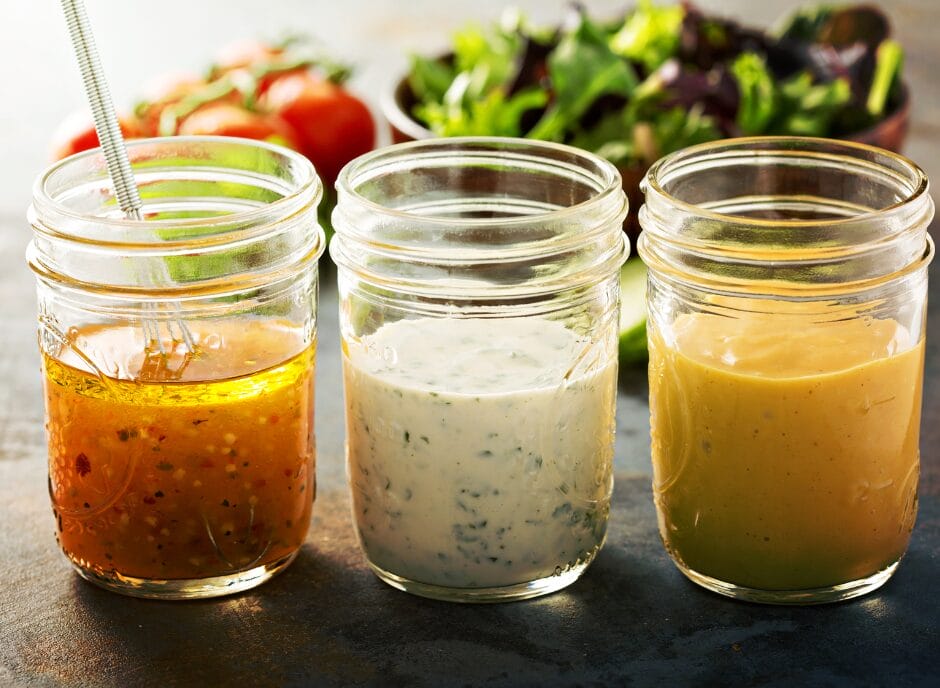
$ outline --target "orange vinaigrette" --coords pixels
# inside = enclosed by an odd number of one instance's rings
[[[69,346],[56,358],[43,354],[49,457],[50,488],[61,547],[79,569],[100,579],[122,581],[200,579],[286,565],[302,544],[309,524],[315,488],[314,461],[314,341],[306,342],[284,322],[252,321],[201,322],[212,329],[195,333],[198,353],[189,360],[158,375],[144,358],[139,334],[128,327],[92,326],[72,331]],[[115,371],[96,374],[76,351],[107,351]],[[142,371],[132,379],[116,379],[119,371]]]

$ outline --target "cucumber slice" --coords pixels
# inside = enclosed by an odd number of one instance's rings
[[[646,326],[647,314],[646,304],[647,272],[645,264],[638,258],[634,257],[626,262],[621,270],[620,281],[621,297],[620,312],[619,359],[622,364],[634,364],[644,362],[648,359]]]

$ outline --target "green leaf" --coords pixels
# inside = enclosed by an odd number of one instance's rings
[[[590,128],[577,130],[570,142],[573,146],[592,152],[604,158],[617,165],[626,165],[634,158],[634,147],[632,135],[633,121],[629,107],[622,110],[606,114],[595,124]]]
[[[409,85],[413,93],[420,102],[440,102],[443,98],[455,76],[453,67],[437,59],[432,59],[412,54],[411,59],[411,68],[409,74]]]
[[[562,37],[558,45],[549,56],[547,61],[555,98],[551,106],[528,134],[532,138],[551,140],[561,140],[567,130],[573,128],[577,121],[600,96],[612,94],[628,97],[637,86],[638,80],[631,66],[619,56],[611,52],[603,33],[582,14],[576,29]]]
[[[807,136],[827,136],[830,132],[833,120],[851,99],[851,88],[847,79],[837,79],[830,82],[815,84],[810,72],[801,72],[778,84],[774,82],[762,57],[753,53],[742,53],[731,66],[731,71],[738,84],[740,95],[737,123],[742,132],[750,135],[767,134]]]
[[[647,72],[652,72],[677,52],[685,10],[682,5],[654,6],[651,0],[641,0],[635,10],[626,19],[622,27],[610,40],[610,47],[614,53],[640,63],[646,68]]]
[[[904,56],[903,49],[898,42],[889,39],[882,42],[877,48],[875,70],[866,103],[866,109],[874,117],[882,116],[893,86],[898,79],[903,66]]]
[[[513,77],[516,64],[523,46],[521,35],[514,30],[512,26],[502,26],[497,30],[488,34],[479,27],[472,25],[457,32],[454,36],[454,60],[456,69],[459,73],[468,75],[468,82],[464,91],[465,97],[470,101],[483,97],[492,89],[502,86],[508,86],[508,81]]]
[[[503,89],[495,89],[481,99],[465,104],[461,101],[440,103],[426,103],[416,108],[416,113],[437,136],[464,136],[483,135],[506,136],[521,136],[521,118],[527,111],[544,107],[547,101],[547,93],[538,89],[529,89],[518,93],[507,100]]]
[[[689,146],[718,139],[721,135],[712,118],[704,114],[700,106],[697,105],[688,110],[678,106],[658,114],[652,121],[654,139],[658,149],[653,158],[646,160],[650,164],[656,159],[661,156]]]
[[[776,107],[776,92],[774,80],[761,56],[755,53],[745,52],[738,56],[731,65],[730,70],[737,83],[740,96],[740,102],[736,120],[738,126],[744,134],[752,135],[764,133],[773,118]]]
[[[825,5],[802,6],[781,21],[769,33],[779,39],[786,39],[809,43],[815,42],[822,28],[832,17],[834,9],[831,5]]]
[[[645,265],[639,258],[635,257],[627,261],[621,269],[620,278],[620,290],[619,339],[618,346],[620,362],[625,364],[645,362],[648,358],[646,325],[647,319],[646,294],[647,290],[647,270]]]
[[[811,74],[803,72],[782,83],[779,88],[779,111],[768,131],[773,134],[807,136],[825,136],[829,134],[833,120],[842,108],[850,101],[852,96],[850,84],[846,78],[814,85]]]
[[[712,117],[704,114],[698,105],[687,110],[681,107],[664,108],[662,102],[670,96],[655,72],[635,88],[631,99],[623,109],[607,114],[587,129],[577,128],[570,144],[597,154],[622,167],[642,163],[649,164],[663,155],[688,146],[720,138],[720,133]]]

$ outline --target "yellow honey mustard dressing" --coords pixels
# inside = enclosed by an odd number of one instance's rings
[[[907,329],[893,321],[862,318],[807,324],[804,318],[788,323],[780,315],[734,318],[698,313],[678,316],[668,345],[653,327],[650,337],[650,401],[655,497],[663,542],[680,564],[694,572],[740,586],[768,590],[806,590],[858,580],[893,565],[905,552],[915,520],[919,466],[918,434],[922,388],[924,343],[912,343]]]

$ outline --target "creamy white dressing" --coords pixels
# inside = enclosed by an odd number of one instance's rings
[[[540,318],[424,319],[393,322],[357,342],[348,342],[344,365],[347,420],[347,452],[355,521],[365,554],[376,567],[408,580],[447,587],[480,588],[507,586],[535,581],[590,562],[605,539],[611,491],[617,363],[613,355],[602,355],[603,364],[596,364],[597,348],[559,323]]]

